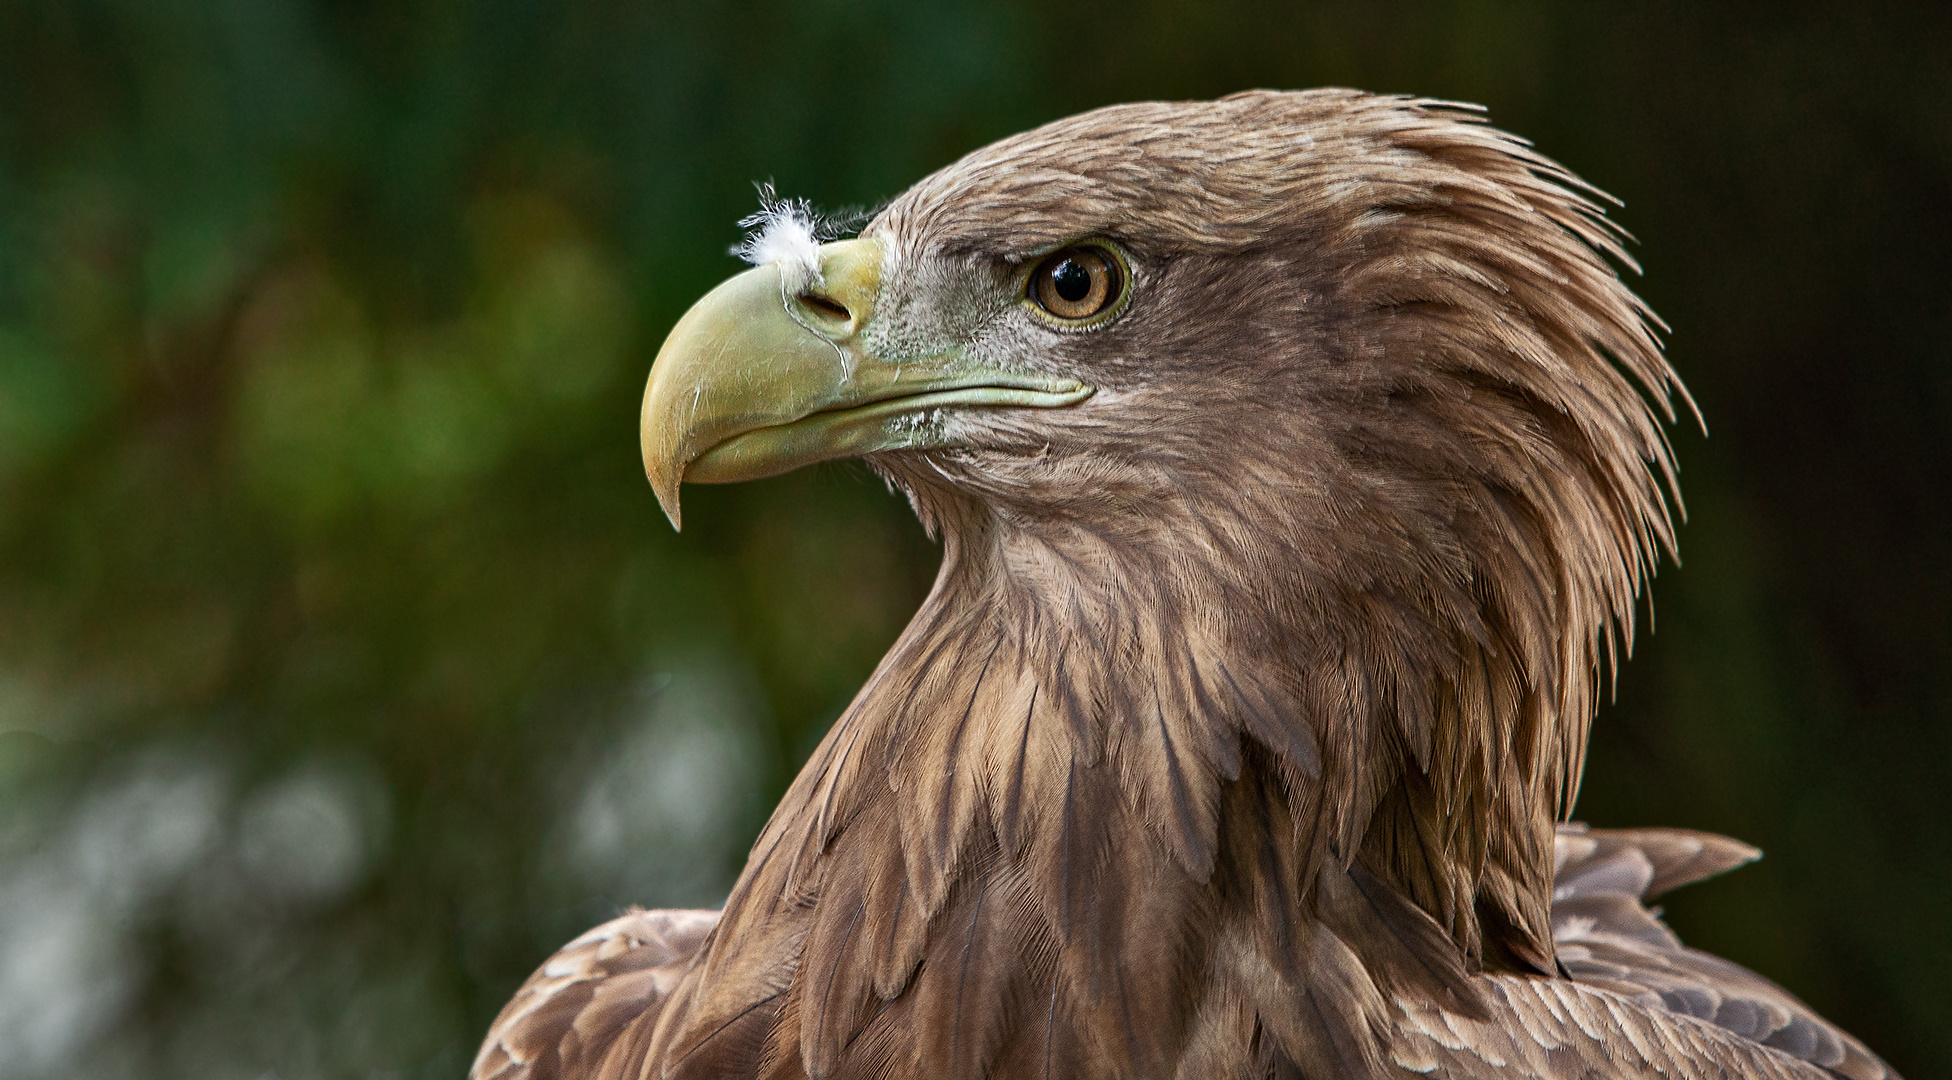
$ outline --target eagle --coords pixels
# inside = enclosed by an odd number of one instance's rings
[[[743,252],[756,265],[707,293],[675,326],[654,360],[641,410],[641,448],[652,489],[675,527],[682,482],[728,483],[856,456],[905,496],[944,554],[932,592],[785,794],[720,911],[632,911],[573,940],[533,974],[495,1021],[472,1069],[475,1080],[1140,1078],[1895,1077],[1865,1046],[1762,976],[1682,944],[1646,901],[1757,856],[1737,840],[1677,829],[1597,830],[1569,822],[1603,676],[1631,646],[1638,593],[1673,542],[1680,495],[1665,426],[1693,404],[1662,353],[1663,326],[1614,269],[1634,266],[1596,188],[1457,102],[1327,89],[1101,107],[991,144],[924,178],[844,239],[800,204],[770,200]]]

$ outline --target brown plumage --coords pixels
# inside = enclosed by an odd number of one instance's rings
[[[869,340],[882,355],[962,354],[995,368],[1080,380],[1096,391],[1067,409],[967,409],[936,418],[954,446],[867,455],[945,543],[942,571],[925,605],[821,745],[761,835],[722,913],[633,912],[573,942],[525,985],[489,1034],[475,1077],[1321,1077],[1890,1076],[1876,1057],[1765,979],[1680,945],[1641,900],[1753,857],[1736,842],[1697,833],[1554,828],[1575,797],[1602,667],[1630,644],[1642,580],[1672,538],[1673,462],[1660,425],[1680,387],[1661,354],[1653,317],[1605,260],[1629,261],[1588,187],[1524,144],[1446,103],[1328,90],[1109,107],[984,147],[914,186],[862,231],[885,251]],[[1024,315],[1023,268],[1080,237],[1111,243],[1129,259],[1130,297],[1112,320],[1081,332]]]

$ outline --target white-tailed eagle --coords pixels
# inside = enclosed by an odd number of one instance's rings
[[[1607,261],[1628,261],[1594,191],[1524,143],[1443,102],[1327,90],[1106,107],[994,143],[920,181],[849,239],[826,241],[795,207],[775,205],[747,253],[760,264],[707,294],[674,328],[651,369],[640,433],[650,483],[675,525],[681,482],[737,482],[836,457],[860,457],[904,494],[945,549],[934,591],[801,773],[761,835],[722,912],[635,911],[576,940],[537,971],[498,1019],[473,1070],[477,1080],[513,1078],[1270,1078],[1891,1077],[1875,1055],[1764,978],[1682,945],[1642,901],[1754,857],[1737,841],[1678,830],[1603,831],[1558,824],[1575,797],[1603,664],[1630,642],[1637,593],[1673,535],[1674,462],[1661,425],[1686,396],[1662,355],[1654,317]]]

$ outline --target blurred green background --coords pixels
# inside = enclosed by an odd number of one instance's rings
[[[634,421],[645,368],[674,317],[736,264],[725,254],[762,178],[825,206],[877,203],[972,147],[1045,120],[1114,101],[1337,83],[1469,100],[1626,202],[1617,217],[1640,236],[1644,294],[1674,327],[1670,349],[1713,431],[1676,430],[1688,501],[1684,570],[1662,570],[1657,615],[1598,723],[1580,815],[1600,825],[1675,824],[1725,831],[1768,849],[1761,864],[1672,898],[1671,917],[1691,942],[1759,968],[1856,1032],[1916,1080],[1952,1058],[1952,834],[1940,802],[1952,749],[1952,20],[1944,5],[1461,2],[1364,4],[819,2],[743,6],[590,0],[0,0],[0,1077],[456,1077],[514,985],[554,946],[626,904],[715,904],[784,783],[919,602],[938,558],[903,506],[853,464],[687,494],[685,535],[670,532],[639,473]]]

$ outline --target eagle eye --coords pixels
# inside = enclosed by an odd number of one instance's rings
[[[1120,299],[1122,288],[1120,265],[1109,253],[1097,247],[1077,246],[1058,251],[1045,258],[1031,274],[1028,291],[1030,299],[1046,313],[1066,322],[1086,320],[1103,313]]]

